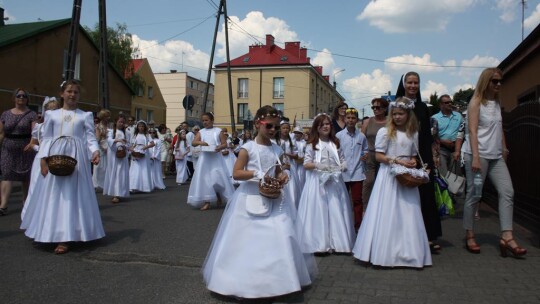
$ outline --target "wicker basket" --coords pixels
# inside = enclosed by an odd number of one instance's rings
[[[52,155],[47,158],[47,162],[48,168],[50,173],[57,176],[67,176],[71,175],[74,171],[77,164],[77,160],[73,157],[66,155]],[[50,150],[57,141],[62,138],[70,140],[73,140],[73,138],[66,136],[61,136],[54,140],[49,149],[49,153],[50,155]],[[76,149],[75,151],[75,157],[76,155]]]
[[[272,199],[278,199],[281,195],[281,190],[283,186],[277,178],[270,176],[270,172],[272,168],[277,167],[282,168],[282,166],[278,164],[270,167],[266,172],[263,178],[259,183],[259,193],[263,196]]]
[[[118,147],[116,151],[116,153],[115,153],[117,158],[122,159],[126,157],[127,155],[126,149],[123,147]]]
[[[403,173],[405,174],[396,175],[396,178],[401,185],[412,188],[417,187],[427,182],[424,178],[419,178],[412,175],[408,173]]]
[[[145,156],[145,154],[140,152],[136,152],[134,151],[131,153],[132,157],[139,159],[142,158],[146,157]]]

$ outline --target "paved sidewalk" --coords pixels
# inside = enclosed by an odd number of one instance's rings
[[[0,266],[2,293],[0,303],[235,303],[239,301],[212,294],[205,288],[200,270],[223,210],[215,209],[204,212],[190,208],[185,202],[188,186],[177,186],[172,179],[166,179],[167,189],[149,194],[136,194],[120,204],[112,205],[109,198],[98,194],[100,209],[107,237],[100,241],[74,245],[71,252],[63,256],[53,255],[51,246],[34,247],[20,229],[20,192],[11,196],[8,216],[0,218]],[[498,249],[498,217],[494,211],[482,204],[481,218],[477,223],[477,239],[483,253],[476,255],[467,252],[463,245],[464,232],[461,226],[460,205],[456,216],[443,219],[443,236],[440,240],[443,249],[440,255],[433,255],[433,266],[422,270],[404,269],[377,269],[357,264],[353,257],[344,255],[317,257],[319,273],[312,286],[301,292],[278,298],[246,301],[240,303],[498,303],[540,303],[540,249],[531,244],[538,244],[538,237],[516,226],[515,232],[516,240],[530,251],[524,259],[501,258]]]

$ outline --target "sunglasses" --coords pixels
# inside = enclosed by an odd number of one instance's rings
[[[348,108],[350,109],[346,109],[345,112],[348,113],[358,113],[358,111],[354,108]]]
[[[443,102],[440,103],[444,104],[452,104],[452,102],[450,101],[447,101]]]
[[[18,94],[17,93],[16,98],[23,99],[27,99],[28,98],[27,95],[23,94]]]
[[[266,129],[270,130],[271,129],[279,129],[280,127],[280,125],[278,124],[274,124],[268,123],[265,121],[260,121],[260,123],[264,125]]]
[[[502,85],[502,79],[492,79],[490,80],[493,85]]]
[[[377,110],[384,109],[384,107],[378,106],[372,106],[371,109],[373,110]]]

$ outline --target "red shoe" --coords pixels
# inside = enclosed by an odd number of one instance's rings
[[[527,249],[518,246],[514,239],[504,240],[506,239],[501,238],[499,244],[502,258],[503,257],[507,257],[508,255],[508,251],[511,252],[514,257],[520,257],[524,256],[527,252]],[[508,244],[513,241],[516,245],[517,246],[513,247],[512,246]]]
[[[468,242],[468,240],[473,240],[474,242],[474,237],[472,236],[468,237],[466,237],[465,242],[465,248],[471,253],[475,254],[479,254],[480,252],[480,247],[475,241],[473,245],[469,245]]]

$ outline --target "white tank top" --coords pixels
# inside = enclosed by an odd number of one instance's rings
[[[480,109],[478,127],[478,146],[479,156],[486,159],[498,159],[502,157],[502,117],[499,103],[493,100],[488,100],[485,105],[480,104]],[[465,141],[462,148],[462,152],[472,154],[472,150],[470,146],[469,130],[466,127]]]

